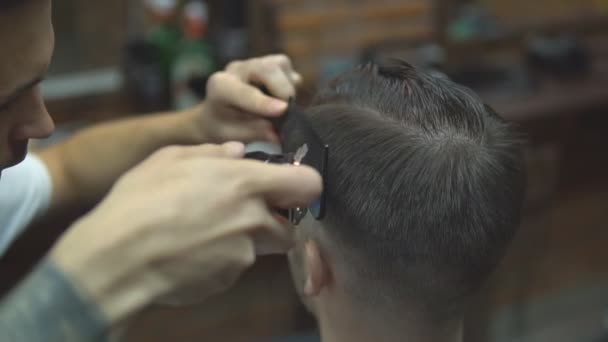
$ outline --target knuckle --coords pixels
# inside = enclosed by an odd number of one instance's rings
[[[265,208],[263,208],[258,204],[252,204],[249,212],[249,216],[252,228],[253,227],[265,226],[268,221],[268,216],[266,212],[265,213]]]
[[[276,55],[272,55],[271,58],[274,59],[275,62],[280,65],[286,65],[290,64],[290,60],[288,56],[284,54],[274,54]]]
[[[267,58],[260,60],[259,65],[260,70],[264,72],[269,72],[274,71],[279,69],[280,67],[279,63],[275,60],[271,58]]]
[[[156,224],[160,223],[173,226],[183,217],[184,211],[184,207],[182,203],[185,202],[183,197],[179,197],[173,201],[167,201],[166,205],[155,210],[151,217],[153,217]],[[161,232],[168,233],[168,230],[162,230]],[[162,236],[166,237],[164,233]]]
[[[255,261],[255,248],[250,238],[244,235],[240,235],[231,238],[229,245],[225,246],[231,250],[231,257],[224,272],[217,278],[219,283],[219,288],[227,288],[233,285],[238,279],[244,270],[250,267]]]
[[[228,74],[225,72],[219,71],[221,72],[216,72],[211,75],[207,83],[207,88],[209,92],[213,92],[214,90],[218,88],[218,86],[228,78]]]
[[[167,146],[162,148],[159,150],[154,154],[156,157],[164,159],[169,158],[176,158],[181,153],[182,149],[182,148],[176,145],[170,145],[172,146]]]
[[[214,154],[218,153],[222,151],[222,147],[219,145],[208,143],[206,143],[199,146],[200,150],[203,154]]]
[[[238,257],[235,261],[235,265],[237,269],[241,269],[246,268],[252,265],[255,261],[255,248],[250,238],[245,236],[240,236],[237,241],[235,248],[237,248],[239,252]]]
[[[243,64],[244,63],[240,60],[236,60],[231,62],[226,66],[225,70],[228,72],[236,72]]]
[[[250,241],[247,245],[247,253],[245,253],[241,263],[243,267],[247,268],[251,266],[255,263],[256,258],[254,249],[253,245]]]
[[[234,221],[234,226],[233,228],[235,232],[244,232],[253,231],[264,225],[266,219],[263,211],[266,208],[262,208],[258,201],[247,198],[241,198],[235,201],[241,202],[236,206],[232,202],[232,206],[236,208],[238,213],[236,218]]]
[[[272,216],[269,211],[270,210],[266,204],[263,200],[251,200],[246,204],[244,205],[242,210],[243,216],[243,225],[240,229],[244,231],[252,233],[261,230],[265,229],[272,226]]]
[[[262,76],[274,67],[276,67],[276,63],[275,63],[270,59],[266,57],[260,58],[254,58],[247,61],[248,66],[248,70],[249,70],[251,75],[258,76]]]
[[[239,194],[243,194],[247,193],[247,190],[252,186],[249,174],[244,169],[234,170],[232,177],[232,183],[234,192]]]
[[[248,186],[246,180],[243,180],[242,172],[236,168],[227,168],[223,170],[222,178],[224,182],[223,186],[225,191],[223,196],[228,203],[233,202],[241,202],[247,199],[247,193],[244,189]]]
[[[248,172],[244,169],[240,172],[234,177],[234,184],[235,192],[241,196],[245,196],[247,197],[251,195],[256,192],[258,181],[256,180],[263,175],[255,173]]]

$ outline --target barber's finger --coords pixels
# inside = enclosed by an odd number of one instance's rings
[[[262,69],[253,71],[250,76],[250,81],[262,85],[267,88],[271,95],[286,100],[295,96],[296,88],[290,79],[288,74],[284,72],[284,70],[280,68],[270,68],[268,69]]]
[[[243,143],[234,141],[230,141],[232,142],[227,142],[221,145],[222,148],[224,153],[224,156],[231,158],[239,158],[243,156],[245,152],[245,147]]]
[[[232,140],[247,143],[254,141],[268,141],[274,143],[279,143],[279,138],[273,125],[272,122],[258,115],[245,112],[234,107],[226,107],[222,114],[224,123],[220,128],[219,126],[220,131],[216,132],[218,135],[228,137]]]
[[[297,85],[301,84],[303,80],[302,76],[297,72],[296,73],[290,58],[285,55],[280,54],[278,55],[274,55],[267,57],[272,59],[276,64],[280,66],[280,67],[287,76],[292,83],[292,84]]]
[[[277,65],[281,68],[287,73],[294,71],[293,65],[291,60],[287,55],[283,54],[274,54],[276,55],[271,55],[263,58],[263,62],[265,62],[270,65]]]
[[[229,63],[226,69],[227,72],[237,75],[243,80],[247,80],[252,71],[262,69],[279,68],[285,70],[286,72],[290,72],[294,70],[291,60],[284,54],[275,54],[251,59],[243,61],[236,61]]]
[[[247,188],[243,190],[250,194],[263,196],[271,206],[282,208],[289,208],[307,205],[316,199],[320,194],[322,190],[322,179],[318,172],[312,168],[303,165],[299,166],[266,164],[249,160],[246,168]]]
[[[294,84],[299,85],[303,82],[303,77],[297,72],[293,71],[288,73],[290,79]]]
[[[280,115],[287,109],[287,102],[263,94],[261,90],[252,85],[245,83],[236,76],[226,73],[220,73],[213,74],[208,83],[208,91],[209,97],[247,112],[270,117],[275,117]]]
[[[268,214],[268,222],[263,229],[257,230],[251,234],[255,247],[256,255],[262,255],[285,254],[292,248],[295,242],[294,237],[294,229],[290,222],[276,213]]]
[[[251,81],[263,84],[271,93],[272,95],[286,100],[296,95],[295,85],[297,85],[301,79],[299,75],[294,69],[291,60],[285,54],[277,54],[264,57],[253,61],[252,63],[246,64],[245,69],[249,73],[248,78]]]
[[[239,142],[226,142],[225,144],[219,145],[208,144],[192,146],[184,146],[176,147],[177,157],[185,159],[206,157],[207,158],[241,158],[244,154],[245,147],[243,143]]]
[[[251,238],[254,244],[257,255],[266,254],[274,254],[283,252],[291,248],[294,243],[294,232],[293,227],[288,220],[279,217],[275,210],[271,209],[263,198],[252,198],[245,195],[243,197],[242,205],[235,217],[239,222],[239,224],[234,224],[235,229],[234,233],[239,234],[245,233]]]
[[[301,82],[301,77],[294,69],[291,60],[285,54],[276,54],[263,57],[251,59],[246,61],[238,61],[230,63],[226,69],[227,72],[236,76],[240,79],[246,82],[250,82],[262,85],[274,96],[286,100],[295,95],[295,86]]]
[[[255,119],[251,120],[243,119],[243,120],[233,124],[224,128],[223,133],[226,136],[230,136],[232,139],[246,143],[257,141],[266,141],[279,144],[279,138],[273,127],[272,123],[264,119]]]

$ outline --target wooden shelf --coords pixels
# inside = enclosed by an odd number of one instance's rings
[[[600,31],[608,31],[608,16],[604,15],[599,15],[594,17],[578,18],[559,20],[542,21],[538,23],[533,23],[514,28],[507,29],[505,33],[496,38],[476,39],[461,42],[445,40],[446,48],[451,52],[461,51],[470,53],[480,51],[494,50],[494,49],[515,44],[519,44],[524,41],[526,37],[533,33],[541,33],[570,32],[574,34],[585,34]]]
[[[332,8],[326,11],[318,11],[307,13],[293,12],[283,15],[278,18],[278,29],[282,31],[302,31],[307,32],[320,30],[327,25],[339,25],[349,23],[353,21],[383,20],[391,20],[428,15],[432,8],[428,2],[422,1],[420,2],[410,2],[403,4],[372,6],[363,7],[355,10],[351,7],[338,7]]]
[[[527,96],[523,96],[506,99],[486,98],[486,101],[507,119],[512,121],[521,122],[561,116],[576,115],[592,109],[604,108],[608,108],[608,77],[603,78],[591,78],[583,80],[568,82],[556,83],[543,87],[537,93],[533,93]]]

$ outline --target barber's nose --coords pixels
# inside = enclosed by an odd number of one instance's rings
[[[38,86],[32,90],[30,99],[22,110],[20,123],[13,133],[13,137],[18,140],[37,139],[43,139],[49,137],[55,129],[55,125],[44,103],[44,102]]]

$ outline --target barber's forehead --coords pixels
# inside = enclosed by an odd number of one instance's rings
[[[50,0],[29,0],[24,2],[23,6],[8,10],[0,10],[0,99],[19,86],[31,80],[48,63],[52,46],[52,31],[50,23]]]

